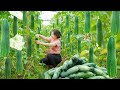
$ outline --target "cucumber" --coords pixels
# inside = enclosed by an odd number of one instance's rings
[[[10,47],[10,40],[9,37],[10,37],[9,33],[10,35],[9,30],[9,24],[7,19],[4,19],[2,23],[1,30],[1,56],[3,57],[7,57],[9,55]]]
[[[88,78],[89,79],[105,79],[105,77],[103,76],[95,76]]]
[[[85,11],[85,33],[89,33],[90,31],[90,12],[89,11]]]
[[[79,73],[72,74],[68,76],[70,79],[78,79],[83,78],[84,79],[95,76],[95,74],[91,72],[77,72]]]
[[[81,72],[85,72],[93,70],[93,67],[90,67],[82,65],[77,65],[75,66],[74,66],[70,68],[65,72],[64,71],[61,73],[61,77],[65,77],[71,74],[75,73],[79,71]]]
[[[116,77],[117,73],[117,66],[116,53],[116,47],[115,40],[113,36],[112,35],[109,39],[107,47],[107,71],[109,76],[112,77]]]
[[[78,38],[78,53],[81,53],[81,38]]]
[[[22,51],[16,50],[16,59],[17,57],[16,66],[17,74],[20,75],[23,73],[23,68],[22,55]]]
[[[93,47],[90,47],[89,50],[89,63],[93,63],[94,61],[93,55],[94,55]]]
[[[65,71],[61,72],[61,77],[65,77],[71,74],[78,72],[79,70],[78,66],[75,66],[69,69],[65,72],[63,72]]]
[[[106,76],[106,72],[105,74],[101,69],[96,68],[95,67],[93,71],[96,75],[97,76]]]
[[[60,65],[60,67],[56,69],[52,78],[53,79],[58,79],[61,72],[62,65],[61,67]]]
[[[34,29],[34,17],[35,16],[31,15],[31,29]]]
[[[76,65],[81,65],[85,63],[86,62],[84,58],[79,58],[79,56],[78,55],[74,55],[72,58],[73,64]]]
[[[66,61],[65,65],[64,63],[63,66],[62,70],[66,71],[70,68],[74,66],[74,64],[72,60],[67,61],[69,62]]]
[[[47,73],[49,72],[45,72],[44,74],[44,78],[47,79],[51,79],[51,76]]]
[[[82,64],[90,67],[92,67],[96,68],[98,66],[94,63],[84,63],[86,64]]]
[[[119,24],[120,20],[119,17],[120,19],[119,15],[119,11],[112,11],[111,22],[111,31],[112,35],[117,35],[117,34],[119,30],[119,26],[120,28]]]
[[[17,17],[14,16],[13,25],[13,35],[15,36],[17,34],[18,28]]]
[[[26,26],[27,24],[27,11],[23,11],[23,25]]]
[[[10,79],[11,77],[11,63],[12,65],[11,60],[9,57],[7,57],[5,63],[5,77],[6,79]]]
[[[99,47],[101,47],[103,44],[103,37],[102,24],[101,20],[99,18],[97,19],[96,28],[96,41]]]
[[[76,36],[79,32],[78,31],[79,28],[78,23],[78,16],[75,16],[75,24],[74,29],[74,33]]]

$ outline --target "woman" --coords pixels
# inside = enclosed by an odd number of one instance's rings
[[[44,43],[37,40],[36,39],[36,44],[44,45],[45,46],[49,46],[50,48],[48,53],[45,58],[41,59],[40,62],[41,63],[45,63],[47,65],[53,65],[51,66],[56,67],[62,60],[60,53],[60,49],[61,43],[59,39],[61,35],[60,31],[56,29],[54,29],[51,34],[51,37],[46,37],[42,35],[38,34],[37,33],[36,38],[41,38],[49,42],[50,43]]]

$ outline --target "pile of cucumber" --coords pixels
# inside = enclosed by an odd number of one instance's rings
[[[58,67],[57,67],[50,69],[44,73],[45,80],[46,79],[111,79],[108,74],[107,71],[107,69],[103,67],[99,67],[94,63],[89,63],[84,59],[86,58],[79,58],[79,57],[78,55],[74,55],[71,60],[66,60],[63,64],[62,66]]]

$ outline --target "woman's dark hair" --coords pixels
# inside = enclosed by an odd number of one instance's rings
[[[57,38],[60,38],[61,34],[59,30],[55,29],[51,32],[55,33],[53,34],[57,36]]]

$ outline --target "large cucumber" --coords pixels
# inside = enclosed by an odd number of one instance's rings
[[[93,53],[94,55],[93,47],[90,47],[89,50],[89,63],[93,63],[94,62]]]
[[[17,34],[18,28],[17,17],[14,16],[13,27],[13,35],[15,36]]]
[[[85,11],[85,33],[89,33],[90,31],[90,12],[89,11]]]
[[[76,36],[79,32],[78,31],[79,28],[78,23],[78,16],[75,16],[75,24],[74,29],[74,33]]]
[[[34,15],[32,13],[31,18],[31,29],[34,29]]]
[[[11,77],[11,59],[8,57],[7,56],[5,63],[5,77],[6,79],[10,79]]]
[[[66,15],[66,28],[70,27],[69,26],[69,17],[70,16]]]
[[[1,56],[4,57],[8,56],[9,54],[10,46],[9,48],[10,45],[9,36],[10,38],[9,33],[9,25],[7,19],[4,19],[2,23],[1,32]]]
[[[102,23],[100,19],[98,17],[96,25],[96,41],[99,47],[101,47],[103,44],[103,36],[102,27]]]
[[[29,34],[27,37],[27,57],[31,57],[32,51],[32,38]]]
[[[23,67],[22,56],[22,51],[16,50],[16,59],[17,57],[16,66],[17,74],[20,75],[22,75],[23,71]]]
[[[115,40],[113,36],[110,36],[107,47],[107,71],[109,76],[112,77],[116,77],[117,71],[117,67],[116,54],[116,47]]]
[[[112,11],[111,22],[111,32],[113,35],[117,35],[117,34],[119,30],[120,25],[119,27],[120,24],[118,23],[120,22],[119,11]]]

